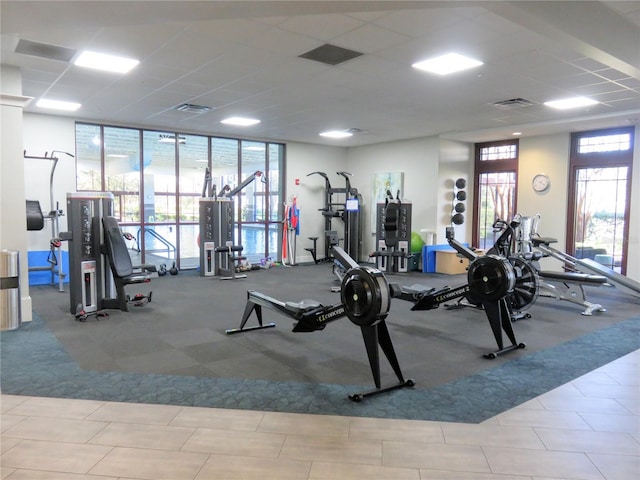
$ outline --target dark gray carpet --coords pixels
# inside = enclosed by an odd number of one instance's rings
[[[590,300],[604,304],[610,311],[589,317],[580,316],[580,307],[541,298],[531,309],[532,319],[515,323],[516,337],[528,347],[491,361],[481,357],[496,346],[483,312],[472,310],[410,312],[411,303],[394,300],[387,322],[405,377],[416,380],[415,389],[402,389],[355,404],[346,399],[347,394],[370,389],[373,383],[360,332],[346,317],[327,326],[323,332],[291,333],[292,320],[265,309],[265,320],[277,322],[277,328],[227,337],[223,330],[239,325],[248,289],[254,289],[282,300],[299,301],[307,297],[328,304],[339,302],[339,295],[329,290],[335,283],[329,264],[249,272],[248,279],[229,281],[201,277],[192,272],[159,278],[147,286],[154,290],[153,303],[128,313],[113,311],[102,321],[76,322],[68,312],[68,296],[46,286],[31,288],[36,319],[19,330],[2,334],[2,391],[6,393],[126,401],[382,417],[477,422],[510,408],[640,347],[640,324],[637,298],[611,289],[589,289]],[[388,277],[402,284],[459,285],[465,277],[414,273]],[[396,380],[383,360],[383,385]]]

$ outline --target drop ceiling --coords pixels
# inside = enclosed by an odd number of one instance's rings
[[[21,68],[24,96],[81,102],[81,110],[63,115],[79,120],[213,135],[346,146],[354,146],[436,135],[473,142],[506,139],[516,130],[531,135],[637,124],[640,117],[640,2],[583,1],[579,2],[335,1],[213,1],[41,2],[1,1],[1,63]],[[66,59],[70,49],[79,53],[85,49],[137,58],[141,63],[126,76],[81,69]],[[452,50],[484,61],[481,67],[444,78],[410,68],[417,61]],[[302,58],[303,54],[327,44],[363,54],[335,65]],[[562,113],[543,106],[543,102],[576,94],[598,100],[598,105]],[[230,115],[259,118],[261,123],[248,129],[224,125],[219,122]],[[345,140],[333,140],[318,136],[322,130],[355,130],[356,134]],[[62,59],[38,55],[61,46]],[[26,112],[52,113],[35,107],[35,100],[27,105]],[[211,108],[203,111],[176,108],[184,104]]]

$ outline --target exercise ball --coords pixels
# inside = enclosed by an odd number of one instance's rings
[[[410,245],[411,253],[420,253],[422,252],[422,248],[425,244],[425,243],[421,235],[417,232],[412,232],[411,234],[411,238]]]

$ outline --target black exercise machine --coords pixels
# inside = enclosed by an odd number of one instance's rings
[[[102,219],[104,230],[104,243],[103,252],[107,257],[108,263],[113,276],[116,292],[116,298],[103,298],[102,305],[102,309],[119,309],[123,311],[128,311],[130,303],[135,306],[142,306],[150,302],[152,297],[152,291],[147,295],[137,294],[132,297],[125,293],[125,286],[133,284],[148,283],[152,280],[143,272],[135,273],[133,267],[126,243],[117,221],[115,217],[107,216]]]
[[[342,280],[340,303],[328,306],[312,300],[304,300],[300,302],[284,302],[252,290],[247,291],[247,302],[239,328],[226,330],[227,335],[255,330],[275,327],[274,323],[264,324],[262,317],[262,306],[291,318],[295,321],[293,332],[311,332],[323,330],[327,324],[346,316],[351,322],[360,327],[375,385],[375,390],[349,395],[349,399],[358,402],[367,397],[396,389],[415,386],[413,381],[404,379],[385,320],[388,314],[392,295],[391,288],[381,271],[367,266],[361,268],[341,247],[333,246],[332,255],[343,265],[348,268]],[[398,379],[398,383],[387,387],[381,387],[379,347],[382,350]],[[246,327],[247,321],[254,311],[258,321],[258,325]]]
[[[229,185],[223,186],[218,193],[216,185],[212,181],[210,170],[207,167],[202,191],[202,197],[199,201],[199,219],[200,234],[199,238],[200,260],[200,276],[220,276],[224,279],[235,278],[242,278],[230,270],[237,268],[235,257],[240,258],[236,254],[242,247],[234,244],[235,215],[233,198],[256,179],[260,178],[261,182],[266,184],[267,180],[262,171],[256,171],[232,190]],[[229,247],[234,254],[229,257]]]
[[[430,289],[419,286],[403,287],[395,297],[415,303],[411,311],[428,310],[437,308],[445,302],[463,297],[471,298],[473,303],[483,309],[487,317],[498,348],[497,350],[484,354],[484,358],[493,359],[498,356],[517,349],[525,348],[525,344],[517,342],[511,323],[513,297],[519,282],[518,276],[521,272],[517,271],[507,258],[493,254],[479,256],[455,240],[452,234],[452,228],[448,227],[447,234],[455,248],[465,252],[464,256],[471,259],[467,273],[467,284],[452,288]],[[504,332],[511,343],[505,347],[502,332]],[[537,282],[527,288],[537,289]]]
[[[411,204],[401,202],[399,190],[394,198],[391,192],[387,190],[384,204],[377,204],[377,213],[376,244],[378,249],[369,255],[376,258],[377,267],[382,271],[388,273],[398,272],[403,273],[408,271],[409,260],[412,256],[410,249],[411,223]]]
[[[243,246],[236,246],[230,245],[228,246],[224,246],[216,247],[215,250],[216,254],[220,254],[219,256],[220,262],[218,268],[220,280],[230,280],[242,278],[246,278],[247,274],[237,274],[239,267],[239,263],[247,258],[242,255]]]
[[[335,172],[345,179],[345,188],[332,188],[329,178],[325,172],[315,171],[306,176],[319,175],[325,179],[325,196],[323,208],[319,209],[325,220],[325,233],[324,258],[319,258],[317,251],[317,245],[318,237],[308,237],[313,242],[313,246],[305,249],[311,253],[313,259],[316,264],[323,261],[331,261],[331,248],[338,244],[338,233],[332,227],[332,218],[340,218],[344,223],[344,249],[350,257],[359,260],[362,246],[362,230],[360,210],[362,198],[357,189],[352,187],[350,183],[350,173],[343,171]],[[333,196],[339,194],[344,196],[344,201],[336,202]]]
[[[487,255],[496,255],[507,259],[512,266],[516,275],[516,284],[508,296],[509,315],[513,322],[523,318],[531,318],[531,314],[525,311],[537,300],[539,292],[539,279],[536,270],[527,262],[523,261],[520,256],[509,253],[509,246],[512,242],[514,233],[512,226],[502,221],[496,221],[493,226],[494,230],[502,232],[491,249],[486,252]],[[479,257],[475,251],[463,245],[454,238],[454,228],[449,226],[446,230],[446,238],[451,247],[455,249],[459,255],[472,261]],[[482,309],[482,304],[470,294],[466,294],[454,304],[444,305],[449,309],[456,309],[466,307]]]

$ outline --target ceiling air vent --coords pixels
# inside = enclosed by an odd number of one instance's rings
[[[20,39],[16,45],[15,52],[17,53],[39,57],[54,60],[66,62],[70,62],[77,52],[75,49],[68,48],[55,45],[31,41],[30,40]]]
[[[519,97],[514,98],[497,102],[496,101],[493,105],[499,108],[506,109],[512,109],[516,108],[527,107],[535,105],[535,103],[529,100]]]
[[[207,106],[198,105],[194,104],[185,103],[174,107],[174,109],[182,112],[191,113],[204,113],[213,109]]]
[[[299,56],[299,57],[330,65],[337,65],[346,61],[357,57],[363,55],[362,53],[344,48],[329,44],[325,44]]]

